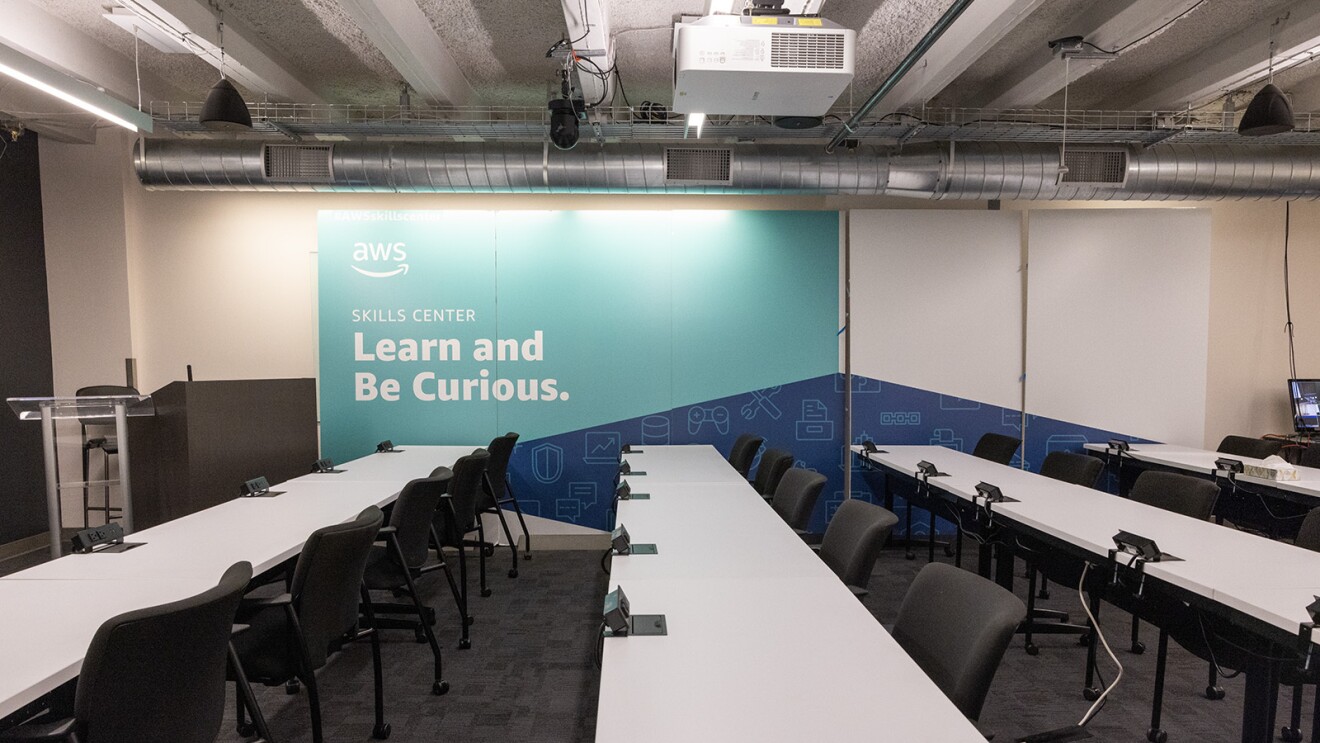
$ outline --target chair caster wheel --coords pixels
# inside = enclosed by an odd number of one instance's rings
[[[285,683],[285,691],[286,695],[297,695],[300,691],[300,683],[295,680]]]
[[[1039,653],[1039,647],[1033,644],[1028,644],[1025,648],[1026,653],[1031,656],[1037,656]]]
[[[465,624],[470,627],[475,621],[473,616],[470,615],[465,617]]]
[[[1280,738],[1286,743],[1301,743],[1302,737],[1301,731],[1297,728],[1283,727],[1280,732]]]
[[[1041,600],[1047,600],[1051,597],[1050,591],[1041,589],[1037,594],[1037,598]]]
[[[1222,687],[1216,686],[1207,686],[1205,690],[1205,695],[1208,700],[1216,701],[1224,699],[1225,695],[1225,691]]]
[[[1166,743],[1168,737],[1167,732],[1157,729],[1149,729],[1146,736],[1149,743]]]
[[[1087,646],[1090,644],[1091,638],[1089,633],[1084,633],[1078,636],[1077,644],[1080,646]]]
[[[1083,696],[1086,701],[1094,701],[1098,699],[1100,694],[1100,690],[1094,687],[1086,687],[1083,691]]]
[[[470,639],[460,639],[458,646],[461,649],[471,649],[471,643]]]
[[[495,553],[495,549],[493,545],[487,545],[482,547],[483,552],[486,557],[492,557]]]
[[[529,553],[525,553],[523,559],[527,561],[529,561],[532,559],[532,555]]]
[[[243,738],[253,738],[256,734],[256,728],[254,724],[249,723],[245,723],[236,726],[236,731],[239,736]]]
[[[482,589],[480,593],[481,597],[486,598],[490,597],[492,594],[492,590],[488,588],[484,588],[486,589]]]
[[[946,545],[943,550],[946,557],[955,557],[955,552],[954,547],[950,545]]]
[[[1146,648],[1143,642],[1137,641],[1132,644],[1130,648],[1130,652],[1138,655],[1143,654]]]
[[[516,568],[508,570],[508,576],[510,579],[514,579],[518,577],[518,571]]]
[[[444,681],[434,681],[432,688],[432,694],[438,696],[444,695],[448,693],[450,687],[448,682]]]
[[[391,726],[387,723],[383,723],[373,727],[372,738],[379,740],[385,740],[389,738],[391,733]]]
[[[911,552],[907,552],[904,556],[906,560],[914,560],[915,558],[915,554]]]
[[[420,644],[428,642],[425,632],[419,629],[420,630],[415,630],[415,642]]]

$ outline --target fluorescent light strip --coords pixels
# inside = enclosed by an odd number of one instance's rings
[[[91,103],[81,99],[67,92],[4,64],[0,62],[0,72],[10,77],[40,90],[97,116],[134,132],[138,132],[138,126]]]

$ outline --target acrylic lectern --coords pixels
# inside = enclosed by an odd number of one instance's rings
[[[8,398],[7,402],[20,420],[41,420],[46,480],[46,489],[48,524],[50,531],[50,550],[52,558],[58,558],[62,552],[60,488],[54,421],[66,419],[102,419],[114,421],[119,448],[118,453],[120,474],[118,481],[123,499],[121,523],[126,533],[133,532],[133,516],[130,482],[127,418],[131,416],[154,416],[154,407],[150,395],[114,395],[106,396]],[[66,486],[83,488],[89,485],[110,485],[116,482],[108,479],[94,483],[76,482]]]

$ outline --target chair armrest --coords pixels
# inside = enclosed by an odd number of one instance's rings
[[[59,742],[73,740],[73,735],[76,722],[74,718],[66,718],[57,721],[24,725],[0,733],[0,743],[14,743]]]
[[[280,606],[291,605],[292,601],[292,596],[288,593],[283,593],[276,596],[250,599],[246,598],[242,600],[241,606],[245,608],[273,606]]]
[[[241,634],[249,630],[251,626],[247,624],[236,624],[231,625],[231,638]]]

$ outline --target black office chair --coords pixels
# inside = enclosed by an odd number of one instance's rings
[[[221,728],[225,698],[226,664],[233,661],[230,642],[236,609],[252,574],[250,563],[240,561],[226,570],[216,587],[184,600],[120,614],[103,623],[91,640],[76,685],[73,718],[28,724],[0,734],[0,741],[75,741],[79,743],[113,743],[124,740],[139,743],[212,743]]]
[[[776,448],[766,449],[762,455],[753,482],[753,486],[756,491],[768,500],[773,494],[778,486],[780,480],[788,470],[792,467],[794,460],[793,454],[786,450]]]
[[[736,438],[732,446],[727,460],[744,478],[748,477],[752,463],[764,440],[764,438],[751,433],[743,433]]]
[[[487,584],[485,563],[486,547],[484,528],[475,511],[490,457],[486,450],[478,448],[473,453],[456,459],[447,491],[433,517],[433,534],[437,555],[446,547],[457,549],[459,564],[459,581],[463,606],[471,608],[468,602],[466,549],[474,546],[477,550],[479,569],[479,592],[482,597],[490,597],[491,591]],[[466,623],[461,647],[468,647]],[[478,537],[474,540],[467,537],[475,532]],[[466,619],[467,625],[473,621],[470,614]]]
[[[1026,608],[1021,600],[994,582],[944,563],[929,563],[921,569],[905,595],[892,630],[892,636],[968,719],[977,720],[999,664],[1016,628],[1026,615]]]
[[[484,475],[478,503],[478,514],[493,513],[498,517],[511,551],[512,564],[507,576],[514,578],[518,577],[517,545],[512,536],[502,507],[506,504],[512,504],[522,530],[525,549],[525,559],[531,559],[530,544],[530,535],[519,504],[509,484],[507,472],[512,453],[519,437],[517,433],[510,432],[492,440],[488,449],[490,457]]]
[[[1317,675],[1314,671],[1309,674],[1303,673],[1300,668],[1292,668],[1285,666],[1282,673],[1283,683],[1293,687],[1291,705],[1290,724],[1282,728],[1280,737],[1287,743],[1298,743],[1302,740],[1300,727],[1301,723],[1303,687],[1306,684],[1317,684]],[[1296,546],[1313,551],[1320,552],[1320,508],[1310,510],[1304,519],[1294,540]],[[1320,740],[1320,691],[1315,698],[1311,739],[1314,743]],[[1320,445],[1312,445],[1311,450],[1320,451]]]
[[[1021,444],[1021,440],[1011,436],[991,432],[981,436],[972,452],[973,456],[1006,465],[1010,464],[1013,458]]]
[[[1036,600],[1049,598],[1047,584],[1052,577],[1059,581],[1075,582],[1080,575],[1081,566],[1076,560],[1055,553],[1047,548],[1040,547],[1023,553],[1026,562],[1029,579],[1027,619],[1023,625],[1026,652],[1031,655],[1039,654],[1033,642],[1033,634],[1066,634],[1085,635],[1089,630],[1088,626],[1072,624],[1066,612],[1036,608]],[[1103,460],[1088,455],[1059,451],[1048,453],[1040,468],[1040,474],[1053,479],[1093,489],[1103,470]],[[1051,624],[1041,624],[1041,620],[1052,620]],[[1039,593],[1037,587],[1038,577],[1041,583]]]
[[[448,691],[449,685],[443,678],[442,654],[432,628],[435,618],[435,611],[424,603],[416,587],[416,579],[433,569],[442,569],[450,585],[466,635],[467,610],[448,565],[441,560],[438,564],[426,565],[432,537],[432,520],[453,474],[442,467],[430,477],[411,481],[405,485],[393,505],[386,527],[382,528],[377,541],[386,543],[373,546],[368,556],[363,578],[364,585],[370,591],[386,591],[408,598],[408,603],[377,602],[366,596],[372,614],[367,625],[379,629],[412,629],[419,642],[424,641],[430,645],[434,659],[433,694],[442,695]],[[416,620],[381,615],[416,615]]]
[[[89,488],[86,484],[90,478],[90,453],[96,449],[102,452],[102,469],[105,480],[110,480],[110,458],[118,456],[118,442],[115,435],[108,433],[89,436],[89,428],[95,434],[108,428],[113,430],[115,420],[100,418],[79,418],[82,446],[83,513],[84,529],[90,526],[89,514],[94,511],[103,513],[105,523],[110,522],[112,514],[122,513],[122,509],[110,506],[110,488],[108,483],[103,488],[104,495],[103,504],[99,506],[91,506]],[[76,397],[124,395],[139,395],[138,391],[131,386],[108,385],[98,385],[80,388],[75,393]]]
[[[1258,459],[1264,459],[1270,456],[1280,454],[1286,442],[1278,440],[1256,438],[1233,435],[1224,437],[1216,452],[1237,456]]]
[[[819,553],[822,560],[860,599],[868,593],[867,587],[878,556],[898,519],[893,513],[881,507],[859,499],[846,499],[839,505],[824,534],[819,547]]]
[[[248,679],[270,686],[283,685],[295,679],[307,688],[314,743],[323,742],[319,694],[315,671],[325,666],[329,655],[353,641],[370,638],[373,656],[375,717],[372,737],[387,739],[391,728],[383,719],[383,678],[378,631],[372,624],[373,614],[362,579],[369,554],[385,519],[380,509],[374,506],[367,508],[352,522],[320,528],[310,535],[297,560],[288,591],[276,597],[244,599],[238,619],[250,629],[235,636],[234,643]],[[237,724],[240,735],[252,735],[245,722],[245,706],[240,698],[237,707]],[[360,628],[360,610],[366,614],[366,626]]]
[[[827,481],[826,475],[801,468],[791,468],[783,475],[770,503],[772,507],[790,527],[800,534],[804,534],[806,530],[816,503]]]

